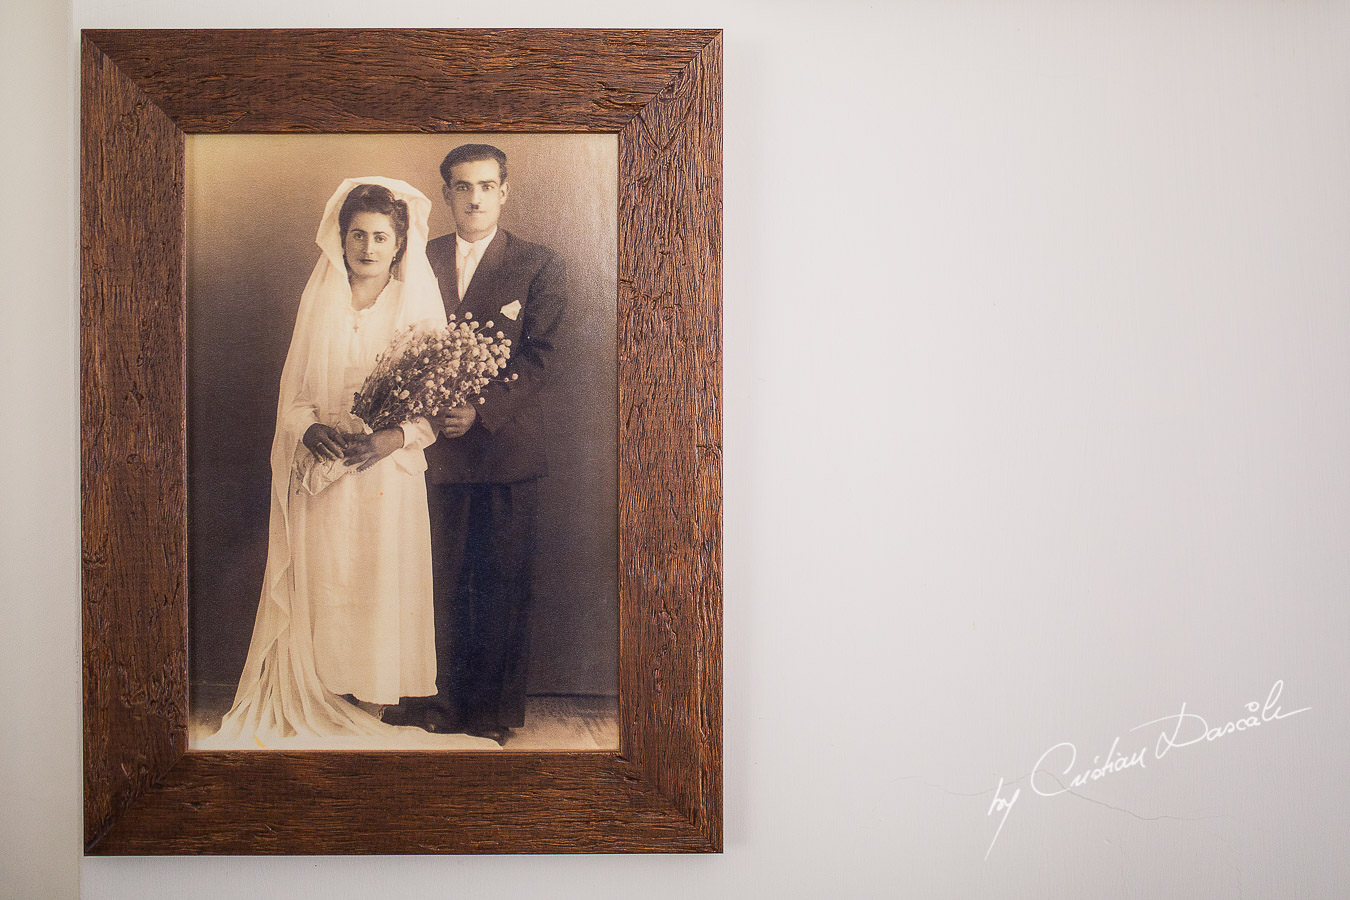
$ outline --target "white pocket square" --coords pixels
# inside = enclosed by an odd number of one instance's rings
[[[513,321],[517,319],[521,310],[521,303],[517,300],[501,308],[500,313]]]

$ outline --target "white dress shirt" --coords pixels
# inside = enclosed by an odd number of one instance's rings
[[[459,299],[462,301],[478,265],[483,255],[498,231],[495,227],[490,234],[475,242],[466,241],[462,236],[456,235],[457,272],[457,286]]]

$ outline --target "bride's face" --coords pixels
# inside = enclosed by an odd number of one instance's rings
[[[344,254],[348,265],[354,275],[362,277],[381,277],[388,274],[393,259],[398,249],[398,242],[393,224],[389,216],[374,212],[361,212],[352,217],[343,242]]]

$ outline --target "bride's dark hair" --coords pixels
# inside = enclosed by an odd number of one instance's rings
[[[346,197],[339,213],[339,235],[344,247],[351,220],[356,215],[363,212],[379,213],[388,216],[394,228],[398,248],[391,262],[391,271],[398,273],[398,268],[406,249],[409,226],[409,213],[406,201],[400,200],[386,187],[373,184],[360,184],[353,188]]]

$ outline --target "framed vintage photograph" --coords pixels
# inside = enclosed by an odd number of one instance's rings
[[[716,851],[721,849],[721,43],[718,31],[397,31],[85,31],[82,62],[81,307],[86,852],[95,854]]]

